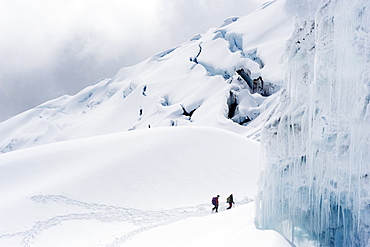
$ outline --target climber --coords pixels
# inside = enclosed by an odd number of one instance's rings
[[[214,206],[215,207],[211,210],[214,211],[214,209],[217,213],[218,212],[219,200],[217,199],[221,196],[217,195],[217,197],[213,197],[212,199],[212,203]]]
[[[229,207],[226,209],[231,209],[232,208],[232,204],[235,204],[233,200],[233,194],[229,194],[231,195],[228,197],[226,202],[229,203]]]

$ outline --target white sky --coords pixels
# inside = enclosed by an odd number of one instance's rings
[[[246,15],[262,4],[264,0],[107,0],[0,0],[0,122],[14,115],[36,106],[46,101],[65,94],[73,95],[83,88],[92,84],[102,78],[113,77],[120,68],[133,65],[161,51],[167,50],[184,42],[199,33],[203,33],[210,28],[220,26],[225,18],[232,16],[242,16]]]

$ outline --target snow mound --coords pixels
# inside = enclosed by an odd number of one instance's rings
[[[41,237],[40,233],[45,231],[45,236],[50,229],[70,229],[70,222],[83,225],[86,220],[92,220],[100,225],[104,222],[116,222],[118,228],[127,223],[128,231],[151,224],[162,224],[193,216],[206,215],[211,209],[210,201],[213,195],[219,194],[223,204],[229,194],[233,192],[237,203],[247,202],[254,196],[259,172],[259,146],[257,142],[249,140],[231,132],[209,127],[166,127],[154,129],[125,132],[45,145],[7,153],[0,156],[0,196],[2,200],[0,207],[0,216],[6,224],[0,224],[0,242],[18,239],[29,242]],[[112,227],[117,231],[113,223]]]

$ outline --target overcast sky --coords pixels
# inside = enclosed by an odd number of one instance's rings
[[[109,78],[114,76],[120,68],[133,65],[159,52],[169,49],[182,43],[199,33],[204,33],[210,28],[220,26],[225,18],[232,16],[245,16],[265,1],[261,0],[78,0],[0,0],[0,122],[51,99],[67,94],[72,95],[102,78]]]

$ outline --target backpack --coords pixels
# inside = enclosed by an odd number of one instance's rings
[[[216,205],[217,198],[215,197],[213,197],[212,200],[212,204],[215,205]]]
[[[231,202],[231,199],[232,198],[228,197],[226,202],[229,203]]]

